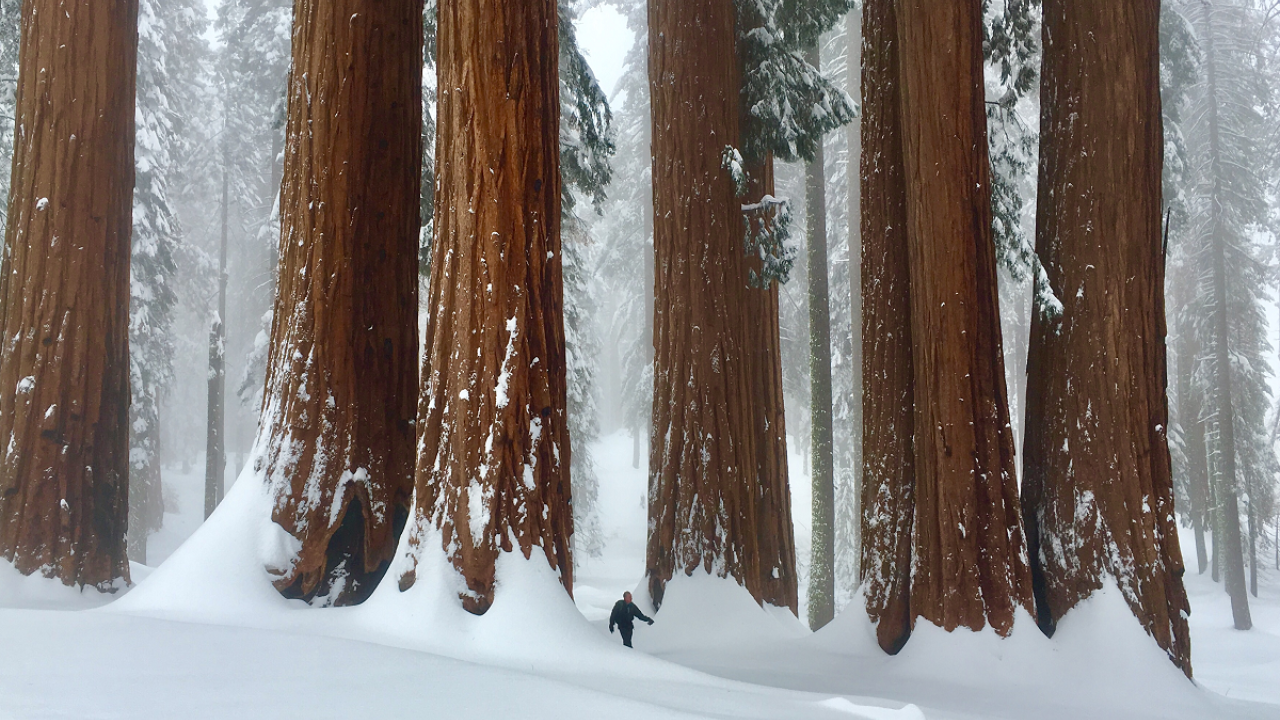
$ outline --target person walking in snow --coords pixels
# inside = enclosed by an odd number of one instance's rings
[[[609,623],[609,629],[612,634],[616,626],[620,630],[624,646],[632,648],[633,618],[637,618],[653,625],[653,620],[643,614],[640,610],[632,601],[632,593],[624,592],[623,599],[618,601],[614,606],[611,613]]]

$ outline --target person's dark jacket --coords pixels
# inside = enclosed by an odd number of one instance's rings
[[[630,631],[633,627],[633,618],[637,618],[650,624],[654,623],[652,619],[644,615],[634,603],[622,599],[615,604],[610,615],[609,627],[611,633],[616,625]]]

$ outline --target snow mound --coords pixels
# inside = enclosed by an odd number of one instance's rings
[[[131,592],[110,606],[111,611],[196,621],[254,626],[271,625],[271,617],[291,608],[307,607],[304,602],[286,600],[275,590],[268,568],[284,568],[296,551],[297,541],[271,519],[272,507],[266,484],[253,469],[255,463],[249,462],[220,505],[195,533]]]
[[[1104,587],[1061,619],[1053,638],[1045,637],[1028,614],[1019,610],[1011,636],[1002,638],[990,628],[975,632],[962,629],[949,633],[929,622],[918,621],[907,644],[896,657],[889,658],[876,646],[873,628],[864,611],[860,593],[841,616],[813,636],[812,645],[855,660],[854,666],[883,674],[888,696],[912,694],[910,687],[926,687],[925,701],[962,698],[964,706],[979,714],[1001,715],[1016,707],[1090,708],[1104,707],[1122,717],[1213,717],[1221,715],[1223,699],[1202,691],[1176,668],[1134,617],[1114,581],[1107,580]],[[1178,714],[1167,714],[1170,707],[1178,707]]]
[[[667,584],[660,612],[651,615],[655,620],[655,626],[638,628],[635,645],[648,651],[667,652],[684,648],[740,646],[765,642],[795,640],[809,635],[808,629],[786,608],[759,605],[747,590],[731,578],[722,578],[700,571],[691,576],[678,575]],[[652,613],[652,605],[645,590],[638,587],[634,599],[646,614]]]

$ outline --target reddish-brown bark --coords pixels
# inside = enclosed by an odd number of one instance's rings
[[[923,0],[902,0],[898,5],[900,121],[907,192],[907,240],[910,271],[911,325],[915,399],[915,508],[910,613],[949,630],[990,626],[1003,634],[1010,632],[1018,606],[1031,610],[1031,585],[1025,555],[1005,386],[992,229],[982,62],[982,12],[980,0],[940,3]]]
[[[11,201],[0,280],[0,337],[6,338],[0,364],[0,553],[26,575],[38,572],[71,584],[109,589],[130,577],[125,545],[128,516],[128,321],[137,36],[137,0],[28,0],[23,8]]]
[[[270,482],[275,502],[272,518],[301,542],[294,565],[275,581],[286,596],[343,604],[366,598],[386,569],[405,518],[412,489],[417,343],[417,245],[421,128],[422,0],[390,3],[367,0],[299,0],[294,7],[293,55],[281,201],[280,267],[258,446],[258,469]]]
[[[758,555],[759,589],[756,598],[761,602],[798,611],[798,587],[791,511],[782,377],[779,314],[779,285],[775,280],[763,288],[750,287],[748,275],[740,279],[747,288],[744,299],[747,304],[736,312],[737,318],[744,324],[751,391],[746,409],[754,414],[757,472],[755,487],[744,489],[755,494],[755,551]],[[748,170],[750,179],[747,197],[736,199],[734,209],[740,209],[743,203],[758,203],[762,197],[774,195],[773,160],[768,158]],[[758,259],[748,259],[747,267],[759,272],[761,264]]]
[[[539,547],[567,590],[572,591],[570,457],[567,417],[560,220],[558,40],[556,0],[510,3],[497,0],[463,0],[439,5],[439,78],[436,235],[432,251],[427,362],[420,395],[416,522],[438,528],[444,548],[468,585],[462,603],[470,612],[484,613],[494,600],[495,563],[499,553],[520,550],[527,558]],[[402,589],[414,584],[413,570],[400,579]],[[425,535],[417,534],[417,553],[436,551],[421,546]]]
[[[1142,625],[1180,668],[1191,675],[1187,598],[1181,579],[1184,569],[1178,541],[1167,438],[1164,264],[1161,227],[1162,118],[1159,91],[1159,3],[1155,0],[1046,0],[1037,250],[1064,310],[1058,319],[1038,312],[1033,320],[1029,359],[1023,498],[1039,622],[1050,635],[1065,614],[1113,578]]]
[[[886,652],[895,653],[905,644],[911,629],[910,596],[911,531],[914,512],[914,376],[911,349],[911,306],[907,244],[906,192],[900,126],[895,0],[867,0],[863,7],[860,230],[861,242],[862,431],[861,544],[860,570],[868,614],[876,626],[878,642]]]
[[[740,147],[739,65],[735,57],[735,12],[731,0],[651,0],[649,4],[649,68],[652,120],[655,273],[653,426],[650,447],[649,531],[645,572],[654,604],[661,604],[666,583],[678,572],[691,573],[697,568],[738,579],[757,599],[762,597],[763,568],[760,560],[757,515],[760,501],[757,415],[753,411],[752,341],[744,311],[753,306],[748,287],[741,204],[721,157],[726,146]],[[762,306],[767,297],[753,298]]]

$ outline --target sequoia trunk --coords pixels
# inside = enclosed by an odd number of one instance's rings
[[[861,364],[862,430],[860,579],[865,592],[867,612],[876,629],[878,642],[886,652],[897,653],[910,635],[910,577],[915,484],[914,403],[910,282],[907,245],[906,193],[898,84],[900,48],[896,35],[896,0],[867,0],[863,5],[860,231]]]
[[[273,519],[300,542],[294,565],[275,581],[281,593],[319,603],[352,604],[368,597],[388,565],[406,516],[412,488],[417,344],[417,240],[421,145],[422,0],[390,3],[367,0],[298,0],[294,6],[293,69],[290,75],[281,205],[280,266],[256,467],[268,480],[274,499]]]
[[[513,3],[496,0],[461,0],[439,5],[436,233],[432,249],[427,362],[420,395],[415,535],[418,553],[439,551],[422,546],[434,531],[468,586],[461,602],[469,612],[484,613],[494,601],[495,562],[500,552],[521,551],[527,559],[539,547],[567,590],[572,591],[570,473],[560,232],[559,111],[557,12],[555,0]],[[404,589],[417,579],[413,570],[400,580]]]
[[[661,604],[666,583],[678,572],[691,573],[698,568],[736,578],[756,597],[761,598],[761,565],[756,545],[758,460],[749,336],[743,314],[755,289],[747,287],[740,204],[722,158],[726,146],[740,147],[739,68],[735,55],[735,5],[728,0],[649,0],[649,74],[651,90],[655,267],[653,420],[650,446],[649,531],[645,573],[653,603]]]
[[[740,409],[754,415],[757,473],[754,488],[750,483],[741,490],[754,493],[755,518],[752,522],[756,529],[754,552],[758,555],[759,591],[755,596],[758,601],[797,612],[798,594],[790,498],[782,376],[779,313],[779,282],[770,280],[762,289],[751,285],[749,272],[762,272],[762,263],[756,258],[748,258],[747,273],[738,278],[746,293],[744,304],[731,309],[736,320],[742,322],[747,352],[746,370],[751,383],[750,393]],[[733,201],[731,211],[738,211],[740,239],[745,231],[741,210],[742,205],[758,203],[775,193],[773,159],[766,158],[748,168],[749,180],[748,195]]]
[[[129,372],[128,327],[137,37],[137,0],[27,0],[22,15],[15,146],[5,249],[0,267],[0,333],[6,344],[0,363],[0,436],[8,439],[0,463],[0,553],[24,574],[42,573],[66,584],[112,589],[130,577],[127,557]]]
[[[1053,318],[1042,302],[1033,316],[1029,354],[1022,497],[1039,626],[1051,636],[1061,618],[1112,579],[1145,629],[1188,676],[1191,670],[1184,568],[1178,541],[1168,443],[1161,184],[1163,143],[1159,89],[1158,0],[1045,0],[1037,252],[1063,311]]]
[[[907,241],[910,271],[911,329],[915,396],[915,511],[910,612],[950,631],[962,626],[977,630],[989,623],[1002,635],[1011,631],[1017,607],[1031,608],[1030,574],[1026,565],[1007,401],[997,297],[983,83],[982,4],[979,0],[959,0],[945,3],[905,0],[898,5],[901,125],[907,194]]]

